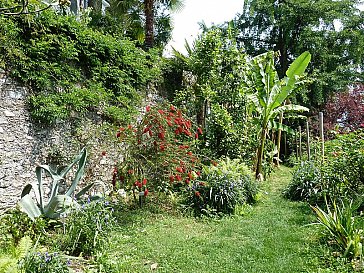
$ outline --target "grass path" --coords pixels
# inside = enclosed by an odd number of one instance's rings
[[[318,242],[316,227],[305,225],[314,221],[314,217],[306,204],[290,202],[282,198],[281,192],[290,179],[290,170],[282,166],[269,181],[264,182],[262,197],[258,204],[245,216],[226,217],[218,220],[210,219],[203,220],[166,213],[152,213],[145,210],[139,210],[125,216],[125,222],[120,231],[113,238],[109,256],[114,262],[119,272],[150,272],[152,267],[157,266],[156,272],[180,272],[184,273],[195,272],[207,273],[220,272],[249,272],[253,273],[264,272],[280,273],[309,272],[332,272],[318,269],[322,265],[319,259],[323,254],[323,249]]]

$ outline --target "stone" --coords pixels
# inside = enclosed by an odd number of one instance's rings
[[[15,117],[15,114],[12,112],[8,110],[5,110],[4,113],[6,117]]]
[[[8,123],[7,120],[1,117],[0,118],[0,124],[7,124]]]
[[[1,126],[0,128],[0,133],[3,133],[4,131],[4,130]]]

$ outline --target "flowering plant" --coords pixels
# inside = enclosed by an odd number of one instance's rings
[[[146,112],[142,119],[135,124],[120,128],[116,134],[121,144],[119,148],[124,157],[122,161],[118,163],[114,170],[113,177],[113,184],[114,188],[122,187],[133,191],[142,189],[145,197],[148,194],[149,190],[166,191],[172,190],[176,187],[188,184],[199,175],[200,162],[199,158],[195,153],[196,144],[202,134],[202,130],[194,126],[191,120],[185,117],[180,110],[176,109],[173,105],[159,105],[151,107],[147,105]],[[148,188],[146,186],[148,180]]]

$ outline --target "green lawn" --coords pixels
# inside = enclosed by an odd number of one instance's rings
[[[306,204],[290,202],[282,198],[281,192],[290,179],[290,169],[282,167],[272,177],[262,185],[262,198],[246,216],[236,216],[219,219],[197,219],[173,213],[162,212],[158,213],[145,209],[125,213],[120,230],[114,233],[111,239],[112,243],[108,253],[108,260],[113,262],[119,272],[150,272],[152,267],[157,266],[156,272],[250,272],[254,273],[267,272],[291,273],[296,272],[343,272],[343,269],[320,269],[325,267],[325,263],[319,259],[327,256],[327,249],[319,241],[318,226],[306,225],[313,222],[315,218]]]

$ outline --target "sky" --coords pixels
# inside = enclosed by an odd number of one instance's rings
[[[226,21],[228,21],[234,18],[236,14],[242,11],[244,0],[183,0],[184,6],[182,10],[172,14],[172,18],[174,27],[172,34],[172,39],[167,48],[167,52],[170,51],[171,46],[183,53],[185,53],[184,44],[186,38],[190,45],[197,37],[199,33],[199,27],[198,23],[203,21],[208,27],[213,24],[217,25]]]

